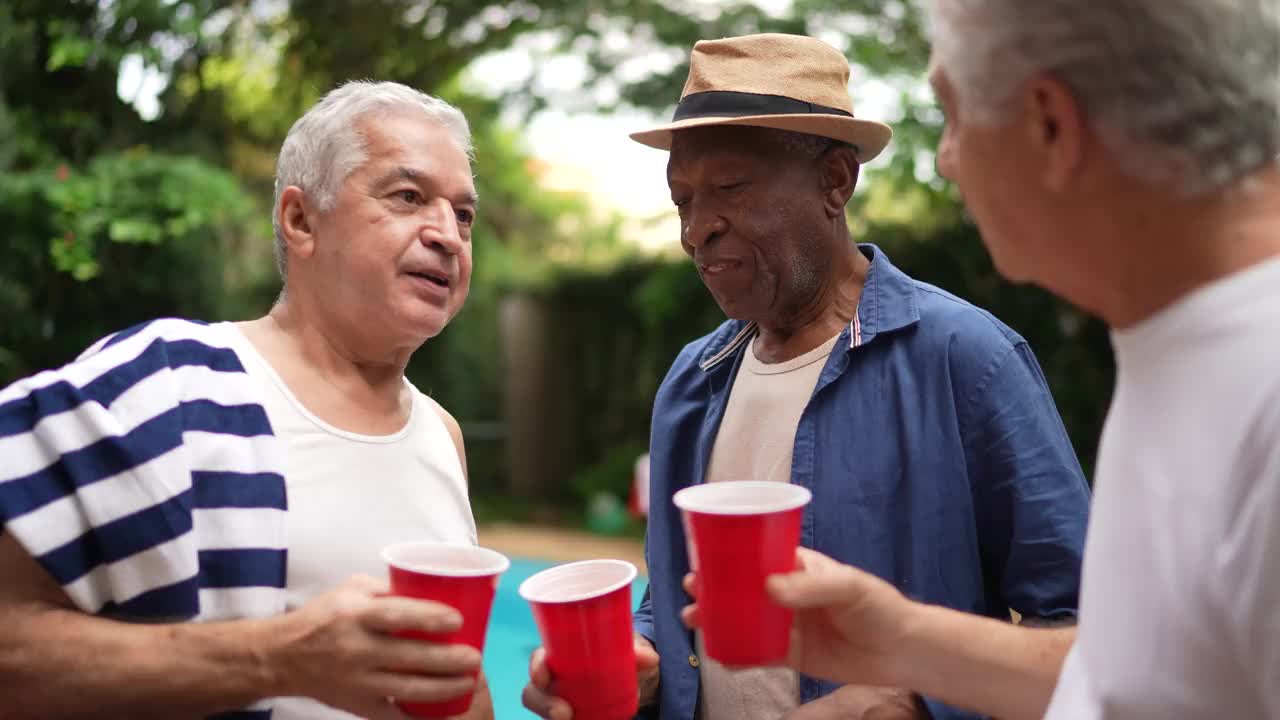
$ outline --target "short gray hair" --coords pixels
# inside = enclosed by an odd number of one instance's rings
[[[418,111],[450,131],[468,157],[473,155],[470,129],[462,112],[445,101],[398,83],[365,81],[350,81],[329,92],[291,127],[282,145],[277,161],[272,216],[276,265],[283,279],[287,268],[287,253],[278,213],[281,194],[288,186],[298,186],[310,196],[322,212],[331,208],[339,188],[348,175],[366,161],[366,140],[359,128],[359,122],[372,112]]]
[[[1229,188],[1275,160],[1280,150],[1280,3],[1275,0],[1106,0],[1082,5],[1078,0],[931,0],[935,61],[953,85],[964,116],[984,125],[998,123],[1011,112],[1011,102],[1018,87],[1037,72],[1048,72],[1071,88],[1095,130],[1131,175],[1190,196]]]

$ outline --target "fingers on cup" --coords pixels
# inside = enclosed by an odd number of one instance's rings
[[[770,576],[767,581],[767,589],[772,599],[781,606],[798,610],[839,605],[853,601],[865,594],[866,588],[859,583],[853,574],[828,571],[818,571],[807,570],[802,572]]]
[[[379,658],[379,665],[400,670],[440,676],[459,676],[474,673],[480,669],[482,661],[481,652],[470,646],[458,644],[439,644],[407,639],[388,639]]]
[[[462,627],[463,620],[461,614],[452,608],[438,603],[401,597],[388,596],[379,598],[364,614],[365,627],[380,632],[416,631],[435,634],[455,632]]]
[[[681,616],[682,620],[686,626],[692,629],[699,629],[701,622],[700,611],[697,604],[691,604],[682,609]]]
[[[552,720],[572,720],[572,711],[568,703],[561,699],[553,696],[543,689],[530,684],[526,686],[522,695],[522,705],[538,716]]]
[[[454,699],[474,690],[476,683],[475,679],[468,675],[448,677],[437,677],[406,673],[389,672],[376,675],[373,690],[379,695],[393,697],[402,702],[425,703],[443,702]]]
[[[545,690],[549,688],[551,684],[552,678],[550,671],[546,663],[546,653],[544,648],[538,647],[532,654],[530,659],[529,672],[531,683],[536,687],[540,689]]]
[[[696,596],[696,574],[691,572],[685,575],[682,581],[682,584],[684,591],[692,597]]]
[[[635,643],[635,652],[638,669],[645,670],[655,668],[659,663],[659,657],[656,651],[650,642],[642,637],[637,636]]]

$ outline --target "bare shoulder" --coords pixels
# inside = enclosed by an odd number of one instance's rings
[[[467,467],[463,434],[459,423],[439,402],[424,393],[420,393],[442,421],[448,431],[457,451],[465,475]]]

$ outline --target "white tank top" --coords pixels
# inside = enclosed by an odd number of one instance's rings
[[[469,502],[467,484],[454,442],[432,402],[406,381],[414,396],[409,418],[402,430],[390,435],[370,436],[343,431],[328,424],[303,407],[276,372],[236,326],[226,323],[247,372],[262,384],[262,403],[283,449],[287,497],[287,606],[294,609],[358,573],[383,578],[388,574],[379,554],[386,545],[403,541],[434,541],[477,544],[477,533]],[[275,702],[273,720],[345,720],[355,717],[307,699],[287,698]]]

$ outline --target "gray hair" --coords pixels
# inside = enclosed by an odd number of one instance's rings
[[[953,86],[965,117],[981,124],[993,125],[1008,117],[1016,89],[1035,73],[1048,72],[1071,88],[1094,129],[1130,175],[1187,195],[1204,194],[1232,187],[1275,160],[1280,150],[1280,4],[1275,0],[1112,0],[1083,4],[1075,0],[931,0],[935,60]]]
[[[278,213],[281,194],[288,186],[298,186],[311,197],[321,211],[331,208],[341,185],[348,175],[366,161],[366,140],[358,123],[369,114],[401,111],[418,112],[450,131],[469,158],[473,153],[469,126],[461,111],[441,99],[394,82],[350,81],[329,92],[291,127],[282,145],[277,162],[272,216],[276,265],[283,279],[287,266],[287,253]]]
[[[764,127],[755,127],[754,131],[758,133],[761,139],[776,143],[786,151],[796,154],[809,160],[815,160],[822,156],[828,149],[839,147],[854,147],[849,143],[821,136],[794,131]]]

